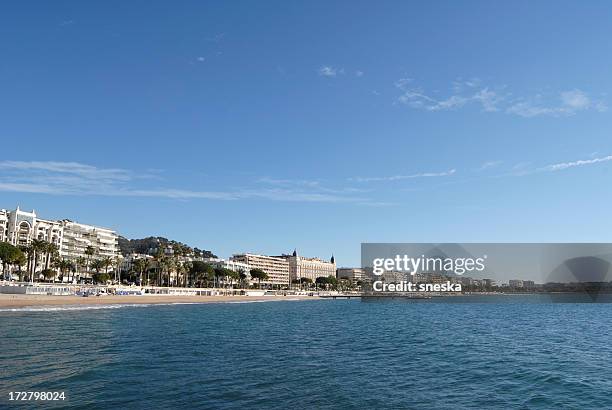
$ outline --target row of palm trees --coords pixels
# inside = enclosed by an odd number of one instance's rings
[[[268,278],[268,274],[259,269],[252,269],[248,272],[241,269],[237,271],[222,267],[216,267],[201,261],[187,261],[183,262],[179,259],[180,255],[168,255],[159,251],[153,258],[140,258],[133,261],[129,275],[133,282],[137,282],[142,285],[194,287],[204,287],[211,286],[215,287],[226,286],[232,287],[236,285],[243,287],[248,286],[249,273],[251,278],[261,281]]]
[[[96,249],[92,246],[88,246],[84,252],[85,256],[79,257],[73,260],[65,258],[61,258],[59,254],[59,247],[54,243],[38,239],[34,239],[27,245],[17,247],[25,256],[26,279],[33,282],[38,275],[42,275],[45,279],[55,281],[58,271],[62,279],[66,278],[69,283],[74,281],[76,274],[81,272],[92,273],[92,270],[101,279],[108,275],[109,269],[113,268],[117,281],[118,279],[119,266],[121,261],[119,257],[112,258],[108,257],[96,258]],[[22,265],[18,266],[20,279],[22,281],[23,276]],[[42,260],[42,270],[37,273],[37,268],[40,266]]]
[[[136,259],[132,264],[132,270],[126,273],[128,277],[121,278],[121,257],[96,257],[96,249],[90,245],[85,249],[84,256],[74,259],[60,258],[57,244],[37,239],[26,246],[15,247],[9,244],[2,244],[15,249],[0,249],[0,259],[2,259],[3,271],[7,266],[18,266],[20,280],[23,280],[22,266],[26,266],[27,280],[33,281],[41,275],[47,280],[55,281],[59,273],[61,282],[73,283],[78,272],[90,274],[94,282],[105,283],[111,279],[109,272],[112,268],[115,283],[121,283],[123,278],[144,285],[194,287],[248,286],[248,277],[258,281],[260,289],[262,281],[268,278],[267,273],[260,269],[251,269],[248,273],[241,269],[237,271],[222,267],[215,267],[202,261],[189,261],[185,262],[180,260],[181,252],[176,248],[171,256],[160,250],[154,257]],[[321,277],[316,280],[315,286],[337,287],[337,280],[332,277],[327,278]],[[304,278],[292,284],[307,288],[314,284],[309,279]],[[41,264],[43,269],[37,272]]]

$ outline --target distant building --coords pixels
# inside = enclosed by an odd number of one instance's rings
[[[470,277],[466,277],[463,276],[459,277],[459,283],[460,283],[464,286],[470,286],[474,284],[474,279]]]
[[[522,288],[524,287],[524,283],[523,280],[513,279],[514,280],[509,280],[509,287],[514,288]]]
[[[373,281],[381,280],[387,283],[399,283],[403,281],[411,281],[411,275],[403,271],[385,271],[379,276],[374,277]]]
[[[246,263],[237,260],[229,259],[217,259],[209,258],[205,259],[205,263],[207,263],[216,268],[222,268],[229,269],[238,273],[245,273],[249,279],[250,277],[249,272],[252,266]]]
[[[314,282],[319,277],[336,276],[336,265],[334,256],[331,257],[330,261],[325,261],[318,258],[309,258],[298,255],[297,250],[294,250],[293,255],[282,255],[278,257],[288,260],[289,266],[289,275],[290,281],[298,280],[304,278],[308,278]]]
[[[489,279],[482,279],[481,284],[486,287],[492,287],[496,286],[496,284],[495,280]]]
[[[424,273],[414,273],[414,275],[409,275],[408,277],[411,282],[416,283],[424,283],[428,282],[428,275]]]
[[[532,289],[536,287],[536,285],[534,281],[528,280],[524,280],[523,283],[523,287],[526,288]]]
[[[284,258],[246,253],[241,254],[236,254],[231,257],[230,260],[248,265],[252,269],[260,269],[268,274],[268,279],[262,281],[261,283],[266,285],[289,286],[290,281],[289,276],[289,264],[288,260]]]
[[[364,269],[360,268],[352,268],[342,267],[337,269],[336,275],[337,279],[347,279],[354,284],[360,281],[360,282],[369,281],[369,279]]]
[[[438,273],[428,274],[428,283],[437,284],[441,284],[445,283],[450,279],[446,276]]]

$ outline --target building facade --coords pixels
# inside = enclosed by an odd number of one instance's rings
[[[369,279],[364,269],[360,268],[351,268],[343,267],[337,269],[337,279],[348,279],[351,283],[355,284],[358,282],[368,282]]]
[[[96,258],[113,258],[119,255],[118,236],[115,232],[109,229],[90,225],[81,224],[68,220],[62,221],[63,231],[63,238],[60,248],[60,256],[73,260],[85,256],[85,252],[88,247],[93,247]]]
[[[268,278],[262,281],[261,284],[283,287],[288,287],[290,282],[289,275],[289,262],[284,258],[246,253],[241,254],[235,254],[229,260],[249,266],[249,269],[260,269],[268,274]]]
[[[242,262],[238,260],[228,259],[211,258],[207,258],[203,260],[215,268],[222,268],[229,269],[235,272],[240,273],[244,273],[250,278],[249,272],[252,268],[249,264]]]
[[[34,210],[30,212],[24,211],[17,207],[15,211],[0,210],[0,240],[19,247],[29,246],[34,240],[42,240],[55,245],[58,249],[59,257],[74,260],[80,257],[86,257],[85,251],[89,245],[94,249],[94,257],[98,258],[113,257],[120,255],[118,243],[118,236],[113,230],[90,225],[80,224],[69,220],[55,221],[39,218]],[[41,260],[42,258],[37,258],[34,269],[36,271],[42,270],[48,261]]]
[[[298,255],[297,251],[294,251],[292,255],[282,255],[279,257],[287,260],[289,264],[289,278],[291,282],[305,278],[310,279],[313,283],[319,277],[323,277],[336,276],[336,266],[334,256],[331,257],[330,261],[325,261],[318,258],[309,258]]]
[[[508,282],[509,287],[516,288],[523,288],[523,280],[515,279],[513,280],[509,280],[509,284]]]

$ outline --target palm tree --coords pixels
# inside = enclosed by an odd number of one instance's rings
[[[181,285],[181,282],[179,278],[182,278],[182,287],[186,287],[186,274],[188,270],[185,263],[180,263],[182,262],[177,261],[175,265],[175,271],[177,275],[177,285]]]
[[[139,273],[139,283],[141,287],[143,283],[143,274],[146,268],[146,260],[143,258],[139,259],[136,259],[132,264],[133,268]]]
[[[32,253],[33,251],[31,246],[29,245],[20,245],[19,248],[24,254],[26,256],[26,260],[25,264],[26,272],[30,272],[30,265]],[[24,279],[22,278],[23,274],[20,267],[20,279],[18,280],[22,281]]]
[[[96,259],[91,263],[91,267],[96,271],[95,277],[94,279],[94,275],[92,275],[92,280],[98,281],[101,275],[101,270],[105,269],[107,265],[105,263],[102,259]],[[108,277],[107,273],[106,275],[105,273],[106,277]]]
[[[239,268],[238,273],[241,287],[244,288],[245,282],[246,284],[247,275],[244,269],[243,268]]]
[[[87,263],[86,266],[86,271],[88,272],[90,271],[91,261],[92,257],[95,255],[96,251],[94,247],[90,245],[91,246],[87,246],[84,252],[84,253],[86,256]]]
[[[182,267],[184,275],[184,283],[185,287],[189,287],[191,281],[190,279],[190,275],[193,264],[189,261],[187,261],[182,264]]]
[[[121,283],[121,278],[120,267],[122,260],[122,256],[120,255],[116,255],[113,259],[113,267],[117,283]]]
[[[168,286],[169,288],[172,284],[171,275],[172,271],[175,271],[177,274],[177,279],[178,281],[178,276],[177,267],[178,261],[176,257],[172,257],[167,259],[167,266]]]
[[[250,274],[252,278],[258,279],[259,285],[260,290],[261,288],[261,281],[266,279],[268,278],[268,274],[264,271],[260,269],[256,268],[250,270]]]
[[[59,269],[62,275],[62,282],[63,280],[64,275],[67,271],[69,273],[74,267],[72,262],[67,259],[63,258],[65,259],[56,259],[54,262],[55,267]],[[67,279],[69,283],[70,279],[70,278],[68,273],[68,277]]]
[[[59,247],[55,244],[50,242],[45,242],[44,252],[46,253],[45,269],[49,269],[51,263],[53,258],[56,257],[59,251]]]
[[[47,243],[43,240],[33,239],[30,245],[32,257],[31,278],[31,282],[35,281],[34,280],[34,276],[36,272],[37,260],[38,255],[44,253],[47,247]]]
[[[81,270],[80,268],[84,267],[84,266],[86,267],[88,262],[86,258],[81,256],[76,259],[75,265],[75,269],[77,272]],[[73,278],[74,280],[74,276],[73,274]]]
[[[151,258],[146,258],[145,261],[145,267],[146,279],[147,285],[150,285],[150,278],[149,276],[153,267],[153,260],[149,259]]]
[[[166,257],[163,250],[160,248],[154,257],[154,261],[155,260],[157,264],[157,268],[158,278],[157,277],[158,286],[162,286],[162,274],[166,264]]]
[[[109,257],[105,257],[100,260],[100,264],[101,263],[103,269],[104,269],[106,274],[108,274],[109,267],[111,267],[113,263],[113,259]]]

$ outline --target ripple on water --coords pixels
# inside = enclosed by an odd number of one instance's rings
[[[608,335],[612,333],[612,305],[522,303],[519,297],[512,303],[430,303],[331,301],[150,306],[145,309],[117,308],[0,312],[0,390],[66,390],[72,406],[107,408],[127,407],[172,408],[415,408],[612,408],[611,348]]]

